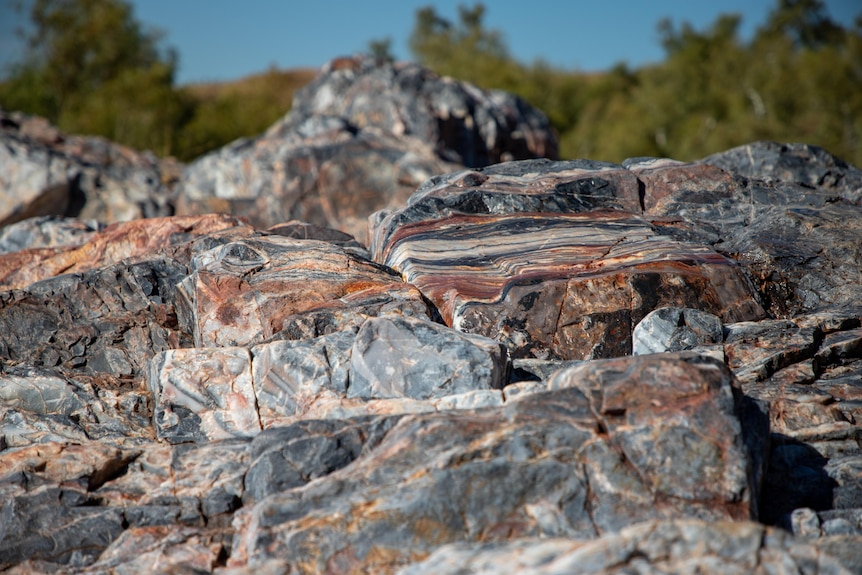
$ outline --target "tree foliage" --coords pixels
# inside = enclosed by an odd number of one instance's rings
[[[560,135],[561,156],[620,161],[627,157],[646,155],[693,159],[758,139],[804,142],[819,145],[855,164],[862,165],[862,13],[853,26],[831,21],[820,0],[777,0],[769,17],[750,39],[740,38],[740,17],[725,14],[703,29],[662,21],[657,26],[665,56],[661,63],[634,69],[622,63],[605,72],[590,74],[556,68],[542,61],[523,63],[513,58],[500,31],[486,27],[484,5],[461,6],[451,21],[429,6],[418,10],[409,43],[415,59],[439,72],[486,87],[513,91],[544,111]],[[0,87],[0,106],[45,116],[67,132],[99,134],[125,144],[188,160],[239,137],[257,134],[289,110],[292,94],[312,74],[274,70],[230,84],[177,88],[174,78],[178,60],[174,51],[162,49],[159,34],[138,24],[128,0],[24,0],[31,20],[26,58],[11,69]],[[392,59],[390,39],[371,41],[367,49],[381,60]]]
[[[135,19],[131,6],[120,0],[34,0],[29,3],[31,24],[27,38],[27,54],[25,60],[13,68],[0,90],[0,102],[5,108],[18,109],[44,116],[67,131],[98,134],[141,148],[149,148],[161,154],[172,153],[180,124],[189,112],[189,104],[173,86],[177,59],[175,52],[160,50],[158,32],[144,29]]]
[[[527,65],[511,58],[499,32],[485,29],[482,21],[485,11],[481,4],[470,8],[460,7],[458,21],[445,20],[431,7],[418,10],[410,44],[416,59],[440,73],[464,79],[485,87],[511,90],[545,111],[560,136],[561,156],[620,161],[627,157],[646,155],[693,159],[758,139],[797,141],[819,145],[855,164],[862,165],[862,16],[854,27],[846,28],[829,19],[820,0],[778,0],[766,23],[747,42],[740,38],[740,16],[724,15],[701,31],[686,23],[676,28],[669,20],[658,23],[658,30],[666,56],[662,63],[633,70],[622,63],[603,74],[587,74],[557,69],[540,62]]]

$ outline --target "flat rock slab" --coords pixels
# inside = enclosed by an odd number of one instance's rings
[[[153,420],[157,437],[172,443],[197,442],[255,435],[262,429],[313,417],[328,419],[356,415],[461,409],[503,404],[501,389],[507,381],[508,357],[499,343],[479,336],[462,334],[428,320],[390,314],[368,319],[356,333],[348,329],[311,339],[274,341],[249,347],[218,347],[169,350],[158,354],[150,361],[147,376],[153,403]]]
[[[80,245],[57,245],[29,248],[0,256],[0,289],[20,289],[43,279],[66,273],[81,273],[124,262],[129,263],[151,259],[158,254],[169,254],[194,238],[228,230],[239,235],[240,230],[251,233],[252,228],[246,223],[233,216],[218,214],[200,216],[172,217],[144,219],[112,225],[102,230],[89,233]]]
[[[642,520],[663,518],[746,519],[754,512],[749,502],[748,462],[731,389],[731,375],[719,362],[694,357],[669,354],[595,362],[583,372],[570,371],[570,378],[557,374],[557,390],[529,395],[498,408],[402,416],[371,447],[347,465],[310,483],[269,495],[237,516],[238,533],[229,563],[238,567],[261,565],[272,559],[284,560],[295,572],[384,572],[423,557],[442,544],[455,541],[500,541],[523,536],[558,536],[592,538]],[[345,457],[352,458],[361,448],[358,443]]]
[[[734,262],[703,245],[680,242],[661,235],[642,217],[616,209],[572,214],[525,213],[477,216],[454,215],[405,225],[395,231],[380,254],[380,261],[400,271],[405,280],[415,285],[437,306],[447,324],[460,331],[480,334],[505,343],[513,357],[580,359],[617,356],[632,353],[631,332],[636,323],[654,309],[666,306],[692,307],[713,313],[728,322],[764,316],[743,273]]]
[[[311,325],[320,320],[328,324],[326,332],[359,325],[366,317],[362,312],[380,308],[381,303],[397,302],[395,306],[407,314],[426,314],[427,307],[418,291],[400,280],[393,272],[327,242],[295,239],[275,235],[231,242],[198,254],[191,260],[192,273],[177,286],[181,297],[180,321],[193,336],[196,347],[245,346],[261,342],[292,326],[297,329],[297,316],[304,315]]]
[[[160,353],[151,360],[148,371],[148,386],[153,396],[155,408],[153,417],[157,438],[174,443],[223,439],[228,437],[252,435],[261,430],[252,380],[251,355],[246,348],[201,348],[170,350]]]
[[[356,334],[351,355],[348,397],[365,398],[386,398],[405,397],[424,400],[477,390],[501,389],[508,381],[508,358],[505,348],[493,340],[479,336],[459,333],[426,319],[390,315],[368,319]]]
[[[723,573],[730,574],[788,572],[845,575],[854,572],[852,563],[832,556],[818,545],[801,538],[796,538],[780,530],[749,522],[707,522],[688,520],[655,521],[633,526],[594,541],[563,539],[526,539],[503,544],[452,544],[440,548],[424,561],[399,570],[398,575],[464,575],[493,573],[503,575],[562,575],[576,573],[609,575],[635,573]]]

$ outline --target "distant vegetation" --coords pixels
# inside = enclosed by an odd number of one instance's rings
[[[805,142],[818,145],[862,167],[862,14],[849,26],[830,21],[820,0],[778,0],[767,21],[749,41],[739,38],[740,17],[724,14],[704,30],[662,22],[658,26],[666,56],[662,63],[633,69],[622,63],[603,73],[586,73],[555,68],[543,62],[523,63],[511,56],[501,32],[484,27],[484,6],[460,7],[456,20],[448,20],[429,7],[418,11],[409,42],[414,59],[436,71],[491,88],[511,90],[546,112],[560,136],[561,156],[619,161],[627,157],[646,155],[693,159],[758,139]],[[141,26],[124,0],[32,0],[28,57],[10,70],[0,88],[0,106],[45,116],[68,132],[100,134],[119,142],[188,160],[239,137],[256,135],[288,111],[293,92],[312,77],[312,72],[273,70],[232,83],[178,87],[174,83],[177,54],[160,49],[159,37]],[[368,50],[383,59],[391,58],[389,40],[370,41]]]

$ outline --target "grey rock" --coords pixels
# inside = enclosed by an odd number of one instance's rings
[[[266,496],[299,487],[344,467],[376,447],[400,418],[396,417],[362,418],[345,422],[337,420],[307,420],[284,427],[269,429],[256,436],[249,446],[250,465],[244,481],[245,492],[243,497],[246,504],[262,501]]]
[[[545,115],[515,95],[499,91],[485,91],[467,83],[440,77],[426,68],[408,62],[386,63],[367,56],[334,59],[324,66],[320,75],[296,94],[287,124],[318,116],[334,116],[343,118],[357,127],[373,126],[393,134],[407,134],[432,144],[438,153],[470,167],[482,166],[510,160],[534,157],[557,158],[556,138]]]
[[[0,357],[37,366],[58,367],[86,374],[103,373],[126,376],[142,374],[148,360],[157,352],[187,344],[188,338],[176,326],[174,302],[174,286],[187,272],[186,267],[167,257],[128,265],[120,264],[85,273],[61,275],[35,283],[25,290],[0,292]]]
[[[467,391],[502,388],[507,381],[508,374],[507,353],[501,345],[494,341],[483,337],[459,333],[427,320],[391,315],[368,319],[357,333],[351,355],[348,397],[363,398],[387,398],[406,397],[418,399],[436,398]]]
[[[29,218],[0,228],[0,254],[12,253],[25,249],[65,246],[75,246],[83,244],[96,232],[103,228],[102,224],[94,220],[86,221],[76,218],[65,218],[54,215]]]
[[[593,541],[562,539],[527,539],[501,544],[453,544],[442,547],[421,562],[399,570],[399,575],[449,574],[453,575],[486,574],[562,575],[572,573],[592,573],[605,575],[635,573],[744,573],[801,572],[823,574],[847,574],[855,572],[839,558],[821,552],[821,548],[802,539],[751,522],[706,522],[687,520],[661,522],[655,521],[626,528]]]
[[[334,60],[325,66],[317,78],[297,93],[290,113],[257,138],[237,141],[194,162],[187,168],[177,192],[177,213],[227,211],[248,217],[255,225],[266,227],[293,219],[340,229],[364,242],[368,215],[378,210],[403,204],[414,189],[431,176],[463,167],[485,165],[503,160],[556,155],[556,139],[545,116],[516,96],[497,92],[487,92],[465,83],[441,77],[413,63],[387,64],[365,57]]]
[[[344,397],[348,390],[351,353],[355,338],[354,332],[348,329],[311,339],[274,341],[253,347],[253,378],[259,416],[263,427],[267,428],[277,424],[281,419],[301,416],[306,408],[320,395]]]
[[[533,394],[501,407],[401,416],[374,447],[351,463],[320,478],[264,498],[237,516],[238,533],[231,554],[232,563],[252,565],[275,558],[286,559],[293,569],[315,572],[336,564],[338,570],[389,571],[450,541],[491,541],[534,535],[592,538],[644,519],[677,517],[744,518],[750,516],[746,470],[747,459],[732,398],[730,373],[713,360],[669,354],[601,362],[567,378],[558,377],[560,390]],[[723,434],[700,435],[706,429],[721,429]],[[637,386],[649,385],[649,394]]]
[[[157,438],[174,443],[193,441],[203,441],[256,434],[261,428],[252,378],[251,355],[246,348],[199,348],[170,350],[159,353],[151,360],[147,374],[148,387],[153,395],[154,410],[153,419]]]
[[[709,156],[699,161],[750,178],[798,183],[807,186],[826,190],[849,201],[859,204],[862,200],[862,170],[848,164],[820,147],[797,143],[781,143],[765,141],[751,143]]]
[[[174,163],[160,160],[150,153],[141,153],[97,137],[63,135],[45,120],[16,112],[8,113],[0,110],[0,164],[3,168],[0,172],[0,224],[9,224],[32,217],[48,215],[71,216],[108,222],[126,221],[143,217],[168,216],[172,212],[170,182],[180,168]]]
[[[681,351],[690,350],[698,346],[723,343],[722,323],[720,317],[695,309],[661,308],[648,313],[633,329],[633,355],[671,351]]]

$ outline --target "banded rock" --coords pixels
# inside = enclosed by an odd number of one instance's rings
[[[376,214],[376,233],[370,250],[377,260],[401,272],[405,280],[417,286],[438,308],[447,324],[459,330],[493,337],[506,344],[514,357],[583,359],[631,354],[633,326],[655,308],[671,305],[696,308],[715,313],[727,322],[760,319],[764,314],[745,275],[733,261],[705,246],[675,239],[634,211],[639,209],[637,180],[630,172],[618,166],[585,162],[558,162],[527,161],[450,175],[421,187],[402,211]]]
[[[180,322],[193,335],[196,347],[247,346],[281,334],[288,339],[304,325],[322,335],[359,324],[382,307],[409,315],[426,315],[427,306],[416,288],[402,282],[392,271],[326,242],[313,240],[297,240],[283,236],[274,235],[231,242],[197,254],[191,259],[191,274],[177,286],[181,297]]]

